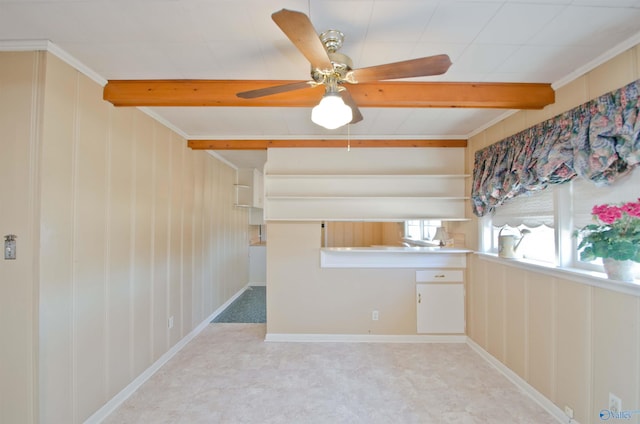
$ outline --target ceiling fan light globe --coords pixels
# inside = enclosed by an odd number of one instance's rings
[[[351,122],[353,118],[353,113],[351,108],[345,104],[341,97],[337,94],[326,94],[321,100],[319,104],[315,106],[312,110],[311,118],[314,123],[328,129],[336,129]]]

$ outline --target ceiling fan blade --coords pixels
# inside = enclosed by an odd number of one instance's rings
[[[354,100],[350,94],[347,90],[343,90],[339,92],[345,104],[351,108],[353,117],[350,124],[354,124],[363,120],[363,117],[357,105]]]
[[[258,98],[275,94],[287,92],[311,87],[316,83],[312,81],[302,81],[293,83],[258,89],[242,92],[237,93],[236,96],[241,98],[248,99]]]
[[[314,69],[328,70],[332,70],[333,66],[325,49],[317,33],[307,15],[300,12],[283,9],[272,14],[272,18],[279,27],[311,64]]]
[[[352,81],[358,83],[394,79],[438,75],[445,73],[451,65],[450,57],[445,54],[392,63],[358,69],[349,72],[348,81]]]

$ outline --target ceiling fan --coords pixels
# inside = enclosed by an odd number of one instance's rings
[[[349,123],[354,124],[364,119],[356,103],[344,85],[414,77],[438,75],[445,73],[451,65],[450,57],[445,54],[438,55],[357,69],[353,69],[353,62],[349,57],[337,52],[343,45],[344,35],[338,30],[329,30],[318,35],[308,16],[300,12],[284,9],[272,14],[272,19],[311,64],[311,80],[291,83],[236,93],[239,98],[252,99],[321,85],[325,86],[325,93],[320,103],[312,109],[312,121],[328,129],[334,129]]]

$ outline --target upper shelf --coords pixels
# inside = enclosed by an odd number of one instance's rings
[[[466,189],[468,175],[458,171],[464,170],[464,150],[422,149],[359,149],[348,154],[340,149],[309,150],[301,149],[297,151],[275,149],[269,153],[265,177],[265,216],[267,220],[384,220],[428,219],[464,220],[467,200]]]
[[[265,175],[265,178],[342,178],[423,178],[428,179],[451,178],[467,178],[471,176],[468,174],[434,174],[418,173],[396,174],[375,174],[371,173],[363,174],[286,174],[282,173],[276,174],[271,173]]]

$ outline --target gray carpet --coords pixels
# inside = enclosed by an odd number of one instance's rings
[[[219,315],[211,323],[266,323],[266,286],[250,286]]]

